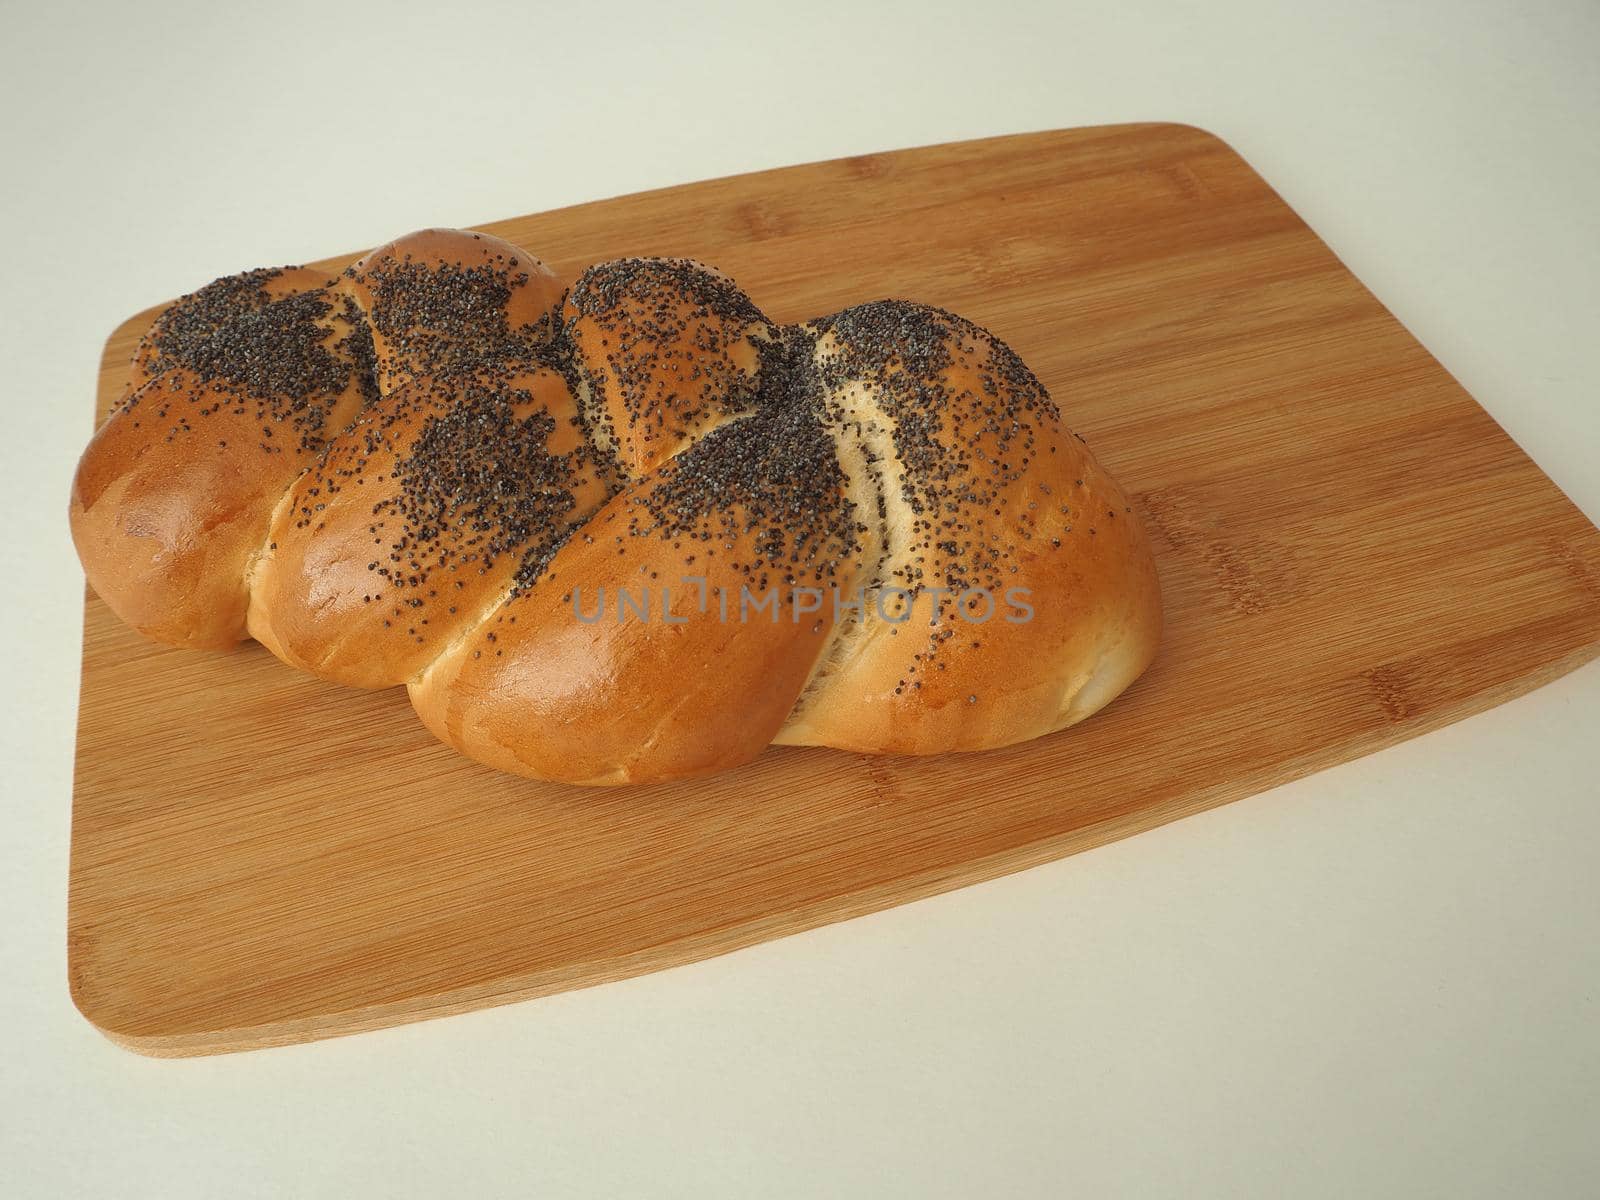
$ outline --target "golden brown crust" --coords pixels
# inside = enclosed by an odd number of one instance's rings
[[[773,340],[772,326],[748,298],[722,274],[693,261],[680,259],[626,259],[597,265],[578,278],[562,306],[564,332],[592,440],[612,455],[623,478],[641,478],[723,421],[753,410],[751,393],[762,365],[761,349]]]
[[[990,748],[1039,736],[1088,716],[1138,676],[1154,655],[1160,628],[1159,589],[1144,532],[1126,499],[1078,439],[1068,433],[1044,390],[1008,348],[977,326],[939,310],[904,304],[877,304],[846,311],[813,326],[833,424],[850,423],[850,435],[876,444],[884,539],[865,617],[842,628],[806,694],[776,740],[882,753],[921,754]]]
[[[384,392],[293,486],[275,512],[252,584],[249,631],[287,663],[338,682],[367,687],[391,686],[411,680],[552,553],[567,528],[597,508],[608,494],[552,346],[561,286],[551,271],[522,249],[487,235],[428,229],[396,240],[359,260],[347,274],[350,288],[370,316],[378,382]]]
[[[1010,498],[1013,513],[1037,506],[1036,544],[1017,553],[1016,572],[999,591],[933,593],[925,590],[905,609],[894,594],[883,596],[885,610],[900,617],[898,624],[878,617],[853,627],[833,650],[839,657],[813,685],[774,742],[893,754],[926,754],[994,748],[1044,735],[1089,716],[1120,693],[1153,659],[1160,636],[1161,614],[1158,583],[1140,522],[1118,488],[1074,437],[1055,432],[1045,444],[1059,445],[1053,487],[1043,468]]]
[[[746,565],[762,558],[755,533],[701,540],[707,519],[683,530],[635,532],[653,491],[670,482],[676,468],[670,463],[659,477],[621,493],[554,557],[548,573],[442,658],[410,689],[414,707],[433,733],[463,752],[500,770],[581,785],[653,782],[705,774],[750,762],[768,746],[790,711],[831,628],[831,615],[820,610],[795,616],[780,603],[741,610],[739,601],[752,581]],[[822,576],[814,569],[796,577],[801,586],[820,587]],[[741,528],[747,512],[737,507],[730,510]]]
[[[156,323],[139,348],[134,370],[138,385],[100,427],[82,456],[75,475],[69,515],[73,536],[90,583],[123,621],[155,640],[195,647],[226,647],[244,636],[248,595],[244,578],[273,508],[289,482],[317,456],[328,436],[350,420],[366,398],[366,353],[360,316],[347,309],[342,292],[317,271],[291,269],[230,277],[179,301]],[[275,357],[257,353],[268,341],[278,348]]]
[[[592,462],[565,379],[548,366],[529,364],[413,381],[375,402],[292,487],[272,519],[268,543],[253,576],[249,631],[287,663],[328,679],[355,686],[389,687],[412,679],[511,589],[518,577],[541,564],[568,527],[586,517],[605,500],[608,490]]]
[[[1040,383],[1001,341],[958,316],[907,302],[876,301],[800,326],[774,327],[726,277],[685,259],[626,260],[591,268],[565,296],[555,276],[522,249],[483,235],[433,229],[390,242],[332,283],[308,271],[254,272],[214,283],[161,317],[134,360],[128,397],[86,450],[73,486],[72,528],[92,584],[126,621],[152,636],[186,645],[223,646],[250,632],[291,665],[352,685],[408,684],[415,709],[438,737],[508,772],[579,783],[647,782],[696,775],[748,762],[773,741],[907,755],[989,748],[1059,730],[1110,702],[1152,659],[1160,631],[1160,592],[1145,533],[1123,494],[1066,426]]]
[[[526,357],[531,348],[549,342],[551,316],[561,300],[563,287],[553,272],[528,252],[492,235],[447,229],[429,229],[406,235],[367,254],[345,272],[350,292],[369,318],[381,391],[388,392],[415,377],[433,375],[490,362]]]

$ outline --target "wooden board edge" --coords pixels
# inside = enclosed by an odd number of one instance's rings
[[[120,1029],[98,1017],[81,990],[69,903],[68,976],[73,1002],[85,1019],[116,1045],[150,1058],[192,1058],[299,1044],[471,1012],[626,979],[697,962],[831,924],[910,903],[1062,859],[1234,802],[1443,728],[1535,690],[1600,657],[1600,621],[1596,619],[1593,641],[1527,674],[1407,724],[1373,729],[1367,738],[1333,751],[1319,750],[1173,802],[965,863],[953,871],[937,871],[817,902],[800,909],[710,931],[615,958],[421,998],[234,1029],[149,1034]]]

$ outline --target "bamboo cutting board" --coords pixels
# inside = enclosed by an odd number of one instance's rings
[[[841,160],[667,189],[485,226],[570,272],[603,258],[635,254],[693,255],[728,270],[776,320],[791,321],[881,296],[908,296],[952,309],[993,328],[1031,364],[1149,523],[1169,614],[1163,653],[1146,677],[1101,715],[1068,732],[999,752],[924,760],[871,759],[827,750],[773,749],[751,767],[712,780],[634,790],[584,791],[497,775],[436,744],[411,714],[404,693],[343,690],[294,673],[256,646],[215,655],[150,646],[120,626],[92,595],[87,605],[70,880],[69,979],[77,1006],[112,1039],[146,1054],[194,1055],[312,1039],[545,994],[678,964],[1047,861],[1211,807],[1443,725],[1550,680],[1600,652],[1600,534],[1251,169],[1221,141],[1189,126],[1141,125],[1032,134]],[[147,311],[113,333],[101,373],[101,411],[114,400]]]

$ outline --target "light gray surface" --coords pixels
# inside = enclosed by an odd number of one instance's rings
[[[103,1041],[71,1008],[64,979],[65,889],[81,582],[63,517],[103,336],[128,313],[235,269],[340,253],[425,224],[465,224],[675,182],[845,154],[1023,130],[1152,118],[1208,126],[1241,151],[1592,517],[1600,514],[1600,71],[1600,11],[1593,3],[1203,4],[882,6],[800,3],[699,13],[682,4],[518,4],[468,17],[364,4],[65,6],[5,3],[0,69],[7,246],[3,288],[6,677],[0,884],[0,1191],[9,1196],[1415,1196],[1592,1195],[1600,1168],[1600,803],[1600,667],[1423,740],[1118,845],[995,882],[680,970],[486,1013],[276,1052],[185,1062],[144,1061]]]

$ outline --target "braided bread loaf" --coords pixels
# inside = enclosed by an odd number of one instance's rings
[[[593,266],[568,288],[524,250],[486,235],[430,229],[383,246],[335,278],[302,268],[250,272],[214,282],[165,310],[138,348],[125,396],[85,450],[72,488],[72,533],[91,585],[119,617],[146,636],[185,647],[225,647],[252,636],[293,667],[363,688],[406,684],[419,716],[441,739],[488,765],[533,777],[582,783],[646,782],[703,774],[751,760],[773,741],[900,755],[983,749],[1038,736],[1087,717],[1124,689],[1153,658],[1161,621],[1157,579],[1141,524],[1018,356],[982,328],[941,310],[894,300],[865,304],[799,326],[775,326],[727,278],[690,260],[630,259]]]

